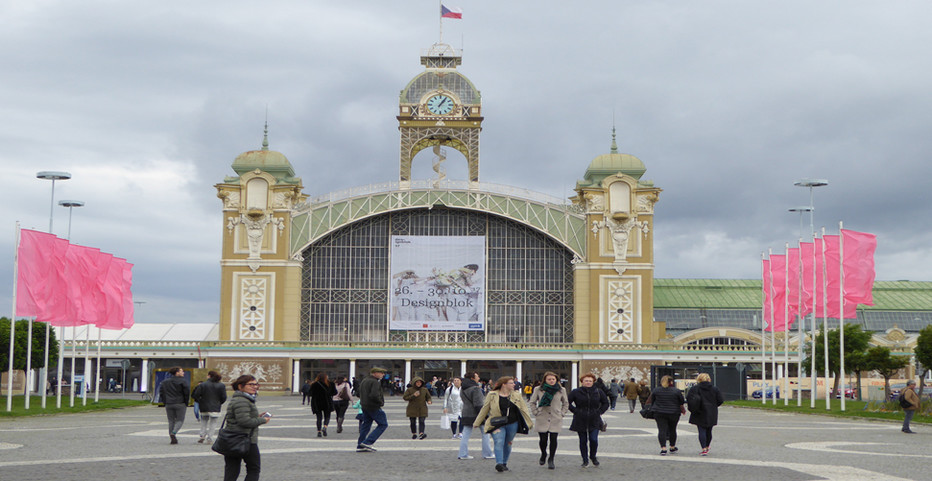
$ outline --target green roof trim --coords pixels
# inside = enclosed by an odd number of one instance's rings
[[[762,302],[762,286],[760,280],[748,279],[654,279],[654,309],[697,308],[724,309],[760,309]],[[875,281],[873,290],[874,306],[859,305],[858,309],[892,311],[932,311],[932,281]]]

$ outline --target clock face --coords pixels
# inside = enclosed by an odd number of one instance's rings
[[[453,109],[455,105],[453,99],[445,95],[435,95],[428,100],[426,105],[428,110],[435,115],[445,115],[450,113]]]

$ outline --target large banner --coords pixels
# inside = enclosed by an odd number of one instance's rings
[[[391,273],[390,330],[484,330],[484,300],[485,236],[391,236]]]

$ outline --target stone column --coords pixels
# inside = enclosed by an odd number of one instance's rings
[[[411,364],[412,360],[410,359],[406,359],[405,362],[404,383],[405,385],[406,386],[411,383]]]
[[[571,367],[571,389],[574,389],[578,387],[578,383],[579,371],[578,362],[572,362]]]
[[[467,361],[465,360],[461,360],[460,363],[460,376],[464,378],[467,374]]]
[[[301,362],[298,358],[293,360],[292,385],[292,393],[298,393],[300,388],[301,374]]]

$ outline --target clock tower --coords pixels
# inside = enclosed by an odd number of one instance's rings
[[[468,162],[468,174],[470,183],[479,183],[479,137],[482,122],[480,93],[470,80],[456,70],[462,61],[461,53],[447,44],[437,43],[430,47],[421,57],[421,64],[425,66],[425,71],[410,81],[400,93],[398,122],[401,135],[400,152],[400,180],[402,187],[410,187],[412,161],[416,154],[429,147],[434,147],[437,153],[442,146],[451,147],[462,153]]]

